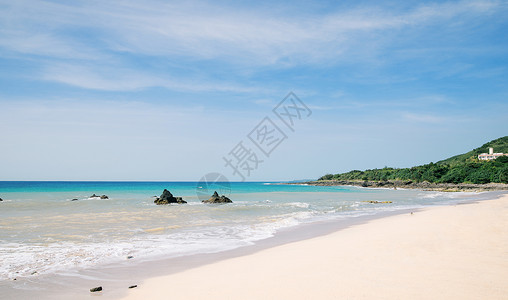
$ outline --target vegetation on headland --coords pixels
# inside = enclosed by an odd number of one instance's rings
[[[487,143],[467,153],[459,155],[437,162],[409,168],[391,168],[387,167],[380,169],[372,169],[363,171],[355,170],[345,173],[323,175],[318,181],[328,180],[345,181],[409,181],[419,183],[419,182],[460,184],[463,183],[480,184],[495,183],[508,183],[508,156],[503,156],[494,160],[486,161],[481,161],[477,158],[479,154],[488,152],[488,147],[493,147],[496,152],[508,153],[508,136],[506,136]]]

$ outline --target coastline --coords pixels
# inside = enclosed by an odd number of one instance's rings
[[[508,292],[508,285],[505,280],[508,276],[508,196],[504,193],[501,197],[464,204],[424,208],[413,214],[405,213],[383,218],[377,218],[362,224],[357,224],[326,235],[272,247],[254,253],[222,260],[168,275],[150,278],[139,284],[138,288],[129,291],[125,299],[166,299],[169,295],[176,299],[298,299],[463,299],[503,299]]]
[[[286,184],[304,184],[316,186],[351,186],[371,188],[395,188],[416,189],[420,189],[424,191],[456,192],[474,192],[497,191],[501,191],[508,190],[508,184],[498,183],[477,184],[467,183],[461,183],[457,184],[453,183],[431,183],[426,181],[422,182],[414,182],[410,180],[398,180],[376,181],[337,180],[318,180],[316,181],[312,181],[296,183],[283,183]]]
[[[190,269],[197,268],[233,258],[247,256],[267,249],[318,237],[323,236],[354,226],[367,223],[372,220],[419,211],[419,209],[403,209],[405,210],[387,211],[371,215],[366,215],[338,220],[328,220],[309,223],[303,223],[296,226],[282,229],[269,238],[256,241],[251,245],[213,253],[202,253],[185,256],[144,260],[135,258],[118,263],[113,263],[89,268],[42,275],[32,278],[20,278],[16,281],[6,281],[0,282],[0,291],[9,298],[28,299],[87,299],[91,296],[100,296],[107,299],[120,299],[127,294],[126,286],[135,285],[141,286],[146,279],[180,273]],[[96,294],[89,293],[88,290],[97,286],[104,286],[104,290]],[[465,200],[470,201],[483,200],[481,196],[476,200]]]
[[[132,290],[127,290],[127,286],[136,285],[141,288],[154,277],[177,275],[192,269],[197,269],[232,259],[246,257],[275,248],[290,244],[298,244],[307,240],[322,237],[358,226],[366,225],[379,219],[387,219],[401,215],[407,215],[411,212],[418,212],[422,209],[405,209],[355,217],[338,220],[330,220],[304,224],[280,230],[273,237],[258,241],[251,245],[221,252],[191,255],[182,257],[166,258],[162,257],[156,260],[143,260],[136,258],[118,263],[103,265],[78,271],[62,272],[58,274],[42,275],[9,282],[2,282],[0,289],[5,295],[11,298],[28,299],[36,297],[40,299],[86,299],[92,296],[100,296],[107,299],[120,299]],[[490,192],[478,194],[473,198],[459,200],[457,203],[475,203],[498,197],[504,192]],[[88,289],[96,286],[104,286],[104,291],[97,294],[88,293]]]

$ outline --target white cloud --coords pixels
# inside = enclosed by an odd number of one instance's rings
[[[105,58],[103,54],[89,47],[81,47],[71,41],[60,38],[49,33],[43,33],[31,32],[20,30],[12,30],[0,29],[0,47],[8,49],[12,51],[16,54],[30,54],[40,56],[53,57],[57,57],[60,59],[67,59],[71,58],[76,59],[80,59],[95,60],[101,58]],[[79,48],[82,48],[78,51],[75,51]]]
[[[376,42],[365,35],[374,32],[416,25],[426,25],[460,16],[490,13],[497,7],[496,2],[468,2],[449,2],[420,6],[409,12],[393,12],[381,9],[361,8],[350,10],[332,12],[326,15],[294,16],[276,15],[268,11],[251,11],[216,7],[207,3],[199,3],[200,9],[195,6],[186,6],[152,5],[157,9],[150,10],[137,5],[129,7],[143,13],[120,14],[110,13],[106,18],[115,20],[106,22],[99,17],[99,23],[114,34],[115,38],[110,40],[110,46],[114,49],[150,55],[170,56],[174,55],[196,59],[224,59],[231,62],[252,65],[261,65],[311,63],[329,63],[363,50],[367,46],[371,49]]]
[[[466,14],[479,14],[491,12],[499,5],[495,1],[472,1],[450,2],[428,5],[422,5],[409,12],[393,12],[383,9],[358,8],[352,10],[331,12],[327,15],[301,16],[291,16],[277,15],[265,10],[253,10],[221,7],[205,2],[195,2],[191,5],[185,4],[170,4],[158,1],[140,2],[128,1],[110,3],[103,1],[93,1],[81,2],[81,5],[56,4],[42,1],[35,3],[20,2],[16,1],[10,5],[12,11],[4,11],[2,18],[9,14],[17,14],[16,19],[10,18],[10,22],[3,22],[7,27],[25,24],[24,29],[32,33],[39,31],[36,26],[41,25],[43,31],[61,31],[73,26],[92,30],[99,29],[103,34],[103,42],[116,51],[125,51],[150,55],[179,55],[205,59],[217,57],[255,61],[255,63],[271,64],[287,56],[297,58],[301,56],[307,59],[325,55],[325,59],[345,48],[354,35],[362,31],[377,30],[431,22]],[[26,51],[36,51],[37,47],[25,47],[21,45],[17,50]],[[38,41],[46,48],[53,38],[49,41]],[[69,38],[63,31],[61,37],[66,42]]]
[[[48,60],[39,62],[46,65],[44,79],[92,89],[113,90],[131,90],[153,86],[189,90],[217,90],[250,92],[251,89],[223,83],[207,78],[192,84],[173,79],[166,79],[153,73],[141,74],[122,56],[126,53],[144,57],[156,57],[161,63],[185,65],[207,61],[213,61],[232,71],[248,68],[279,67],[307,64],[332,65],[342,61],[369,60],[376,64],[375,56],[382,51],[385,37],[388,30],[437,24],[458,17],[464,22],[468,19],[502,10],[500,3],[495,1],[466,1],[425,4],[406,10],[393,11],[387,8],[365,8],[361,7],[332,11],[323,15],[302,13],[291,15],[285,15],[279,11],[233,7],[220,7],[211,2],[171,3],[153,0],[147,2],[127,1],[117,2],[95,1],[82,1],[67,3],[20,1],[6,3],[0,13],[0,49],[8,50],[7,54],[18,53],[46,56]],[[71,69],[54,66],[55,62],[66,65],[62,60],[73,60]],[[90,66],[90,60],[96,64],[109,66],[109,70],[103,71],[103,67]]]
[[[166,74],[152,74],[145,71],[138,71],[120,67],[104,66],[98,66],[90,67],[77,64],[66,64],[58,63],[46,67],[42,72],[40,78],[45,80],[72,85],[80,88],[111,91],[133,91],[153,87],[164,87],[172,90],[201,92],[206,91],[233,92],[239,92],[246,93],[258,91],[268,91],[265,89],[240,85],[232,83],[205,81],[205,82],[194,79],[174,78]]]
[[[427,114],[417,113],[404,113],[403,118],[407,120],[412,122],[433,123],[435,124],[442,123],[447,120],[447,118],[439,116]],[[448,118],[451,120],[457,120],[454,118]]]
[[[257,100],[253,100],[252,102],[260,106],[269,107],[274,107],[276,105],[275,101],[268,99],[255,99]]]

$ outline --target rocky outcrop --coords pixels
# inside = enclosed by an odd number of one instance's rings
[[[508,184],[498,183],[478,184],[458,183],[460,184],[448,183],[433,183],[425,181],[421,182],[414,182],[410,180],[397,180],[375,181],[364,181],[342,180],[321,180],[317,181],[305,182],[306,184],[320,186],[344,186],[348,185],[353,186],[357,186],[373,188],[391,188],[395,189],[399,188],[418,189],[429,191],[435,191],[454,192],[465,191],[476,192],[485,191],[504,190],[508,190]]]
[[[164,189],[164,190],[160,197],[155,199],[154,202],[155,204],[159,205],[163,205],[173,203],[183,204],[188,203],[181,198],[183,197],[175,197],[166,189]]]
[[[110,198],[106,195],[103,195],[99,196],[95,194],[94,193],[91,197],[90,195],[90,198],[97,198],[104,199],[108,199]]]
[[[220,197],[216,191],[215,191],[213,195],[207,200],[204,200],[201,202],[206,203],[212,203],[217,204],[228,203],[232,203],[233,201],[223,195],[221,196]]]

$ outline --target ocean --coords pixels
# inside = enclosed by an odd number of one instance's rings
[[[399,210],[420,208],[431,205],[442,205],[475,199],[479,195],[472,193],[449,193],[412,190],[371,189],[341,186],[332,187],[300,185],[285,185],[272,182],[231,182],[227,186],[216,183],[221,193],[225,193],[235,203],[222,205],[204,204],[200,201],[210,196],[215,190],[198,182],[0,182],[0,246],[0,280],[10,280],[44,274],[53,274],[124,261],[129,257],[147,261],[203,253],[214,253],[251,245],[258,241],[272,237],[279,231],[303,224],[324,221],[341,220]],[[188,204],[154,205],[154,196],[159,196],[165,188],[174,195],[183,197]],[[90,198],[91,194],[107,195],[109,199]],[[368,201],[390,201],[393,203],[369,203]]]

